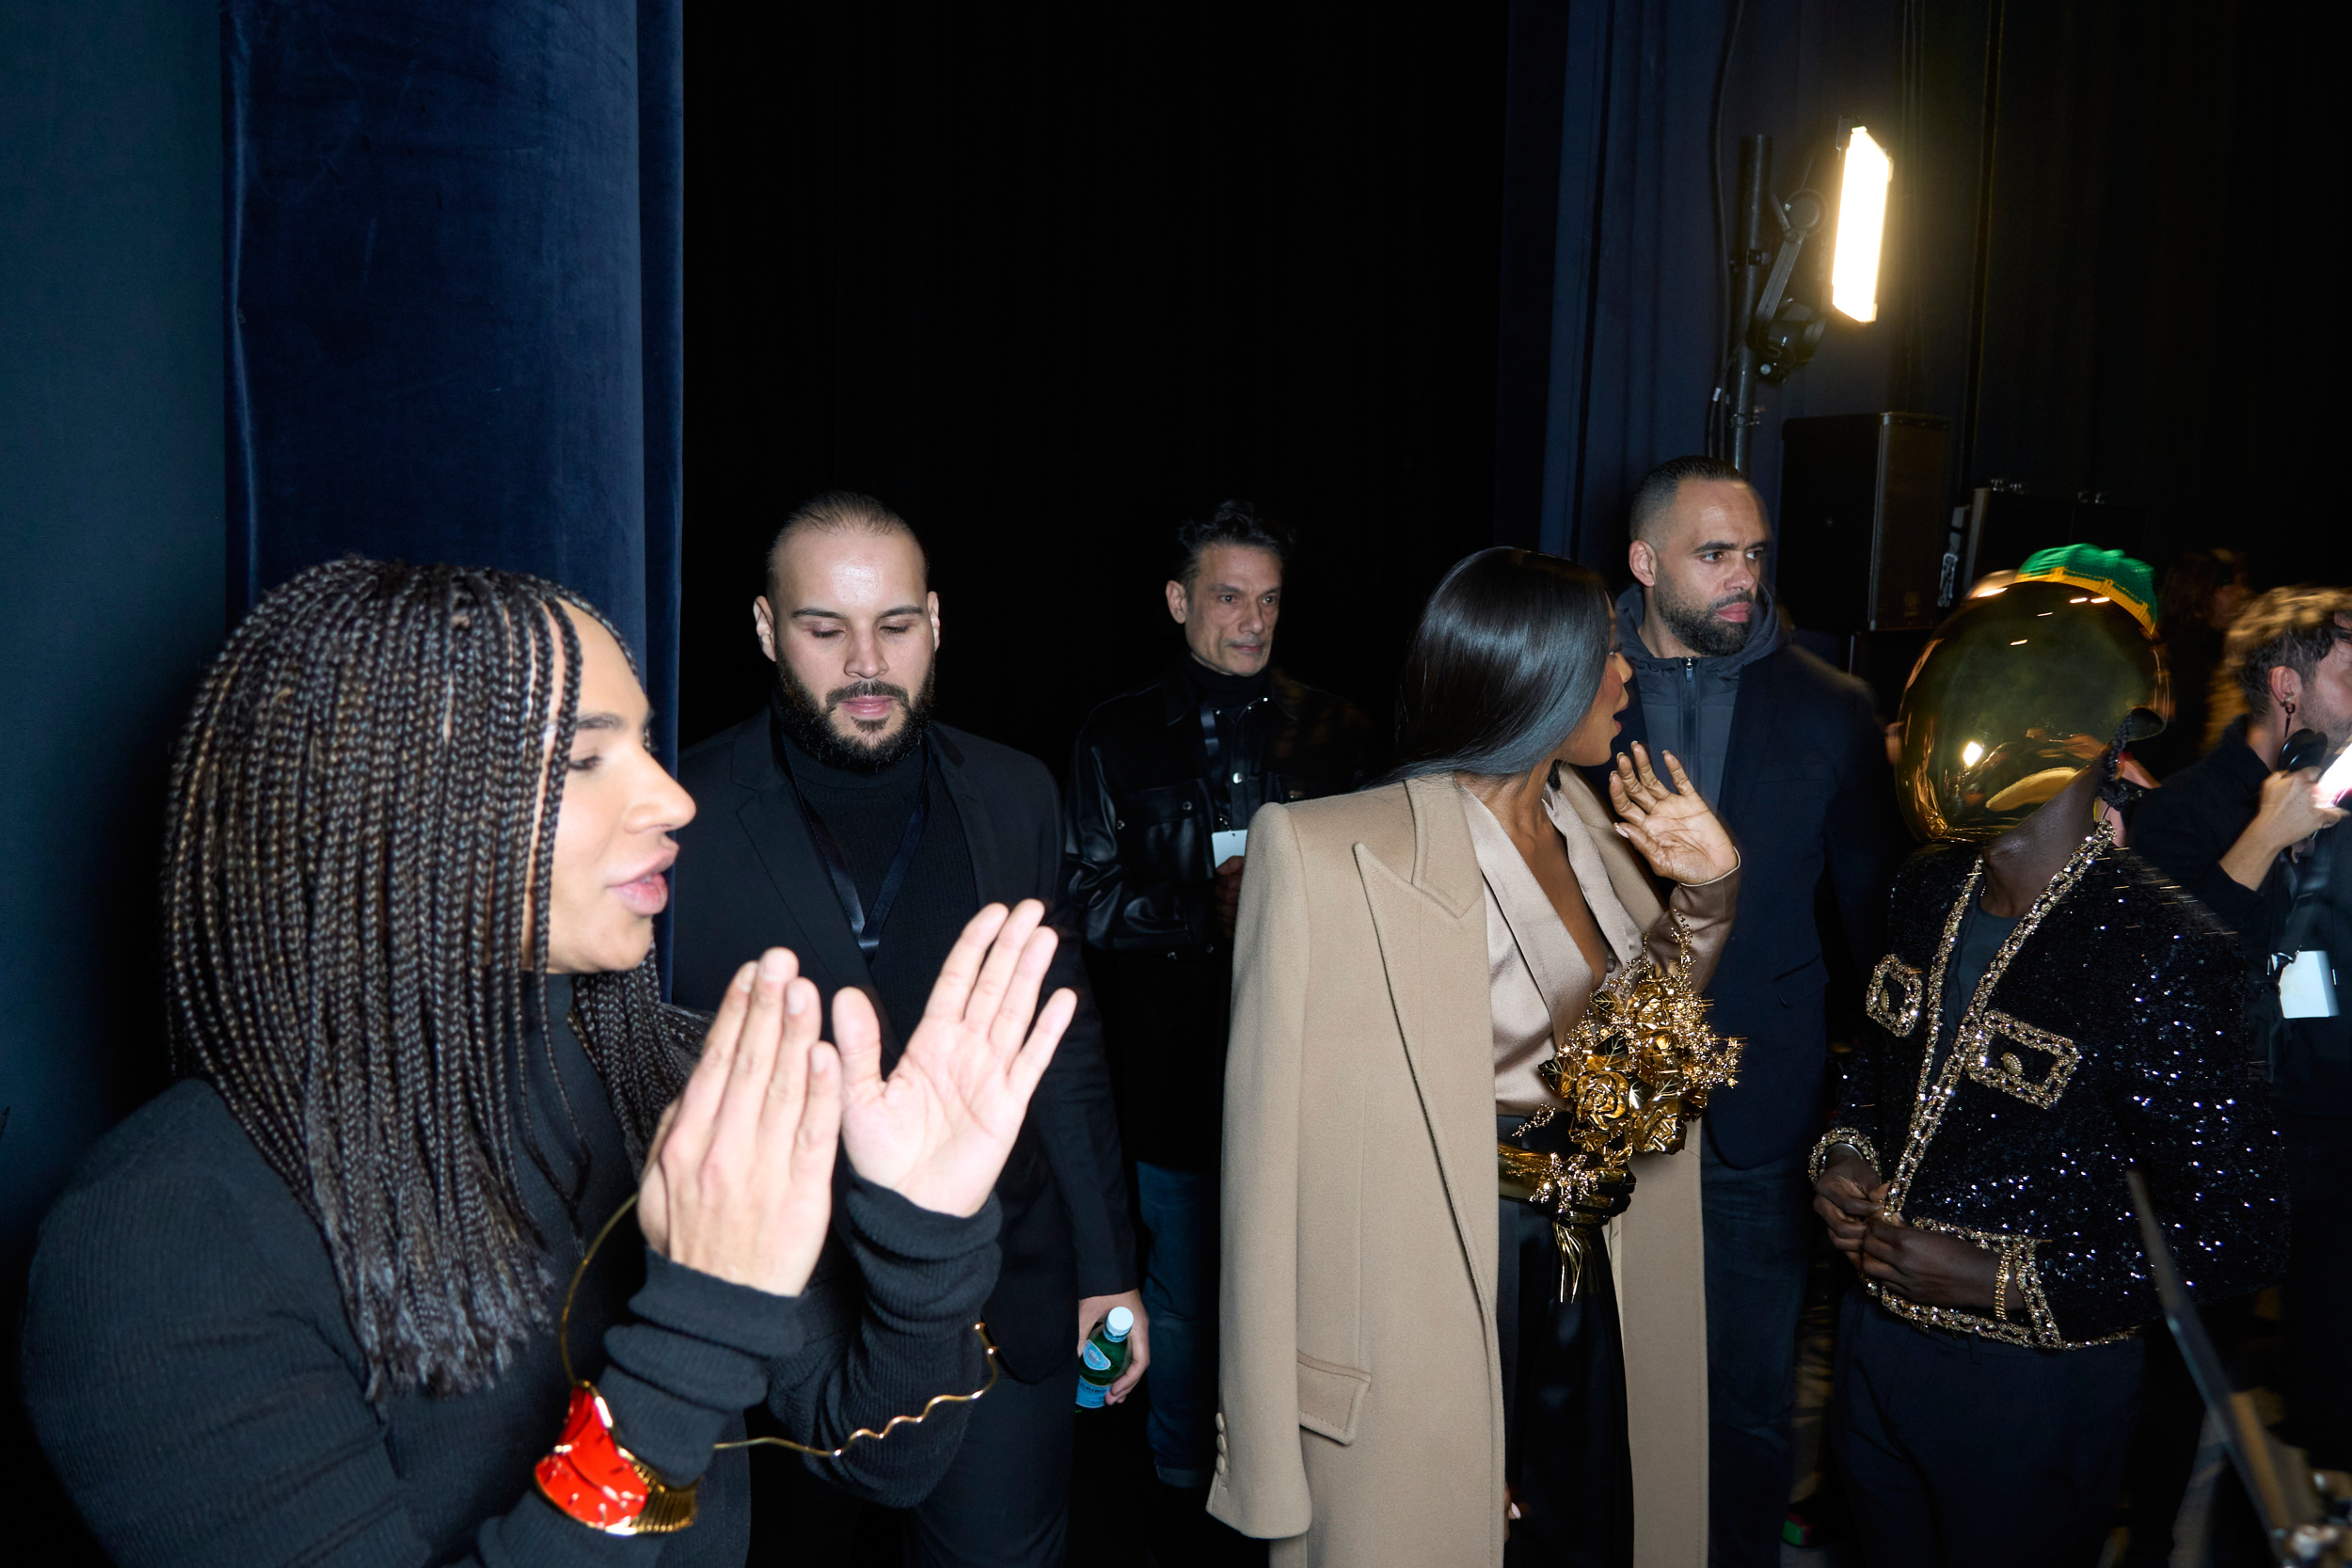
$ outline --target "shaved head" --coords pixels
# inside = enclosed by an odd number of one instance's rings
[[[785,517],[771,542],[766,556],[766,579],[771,598],[777,590],[779,562],[787,544],[800,533],[812,532],[834,535],[857,534],[872,537],[901,536],[913,543],[920,559],[925,587],[928,583],[929,556],[909,522],[871,496],[844,490],[823,492],[802,503]]]
[[[1735,484],[1754,492],[1745,476],[1729,463],[1716,458],[1693,455],[1672,459],[1650,471],[1636,488],[1629,509],[1629,534],[1635,540],[1653,540],[1684,484],[1692,481]]]

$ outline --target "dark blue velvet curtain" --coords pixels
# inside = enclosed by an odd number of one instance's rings
[[[682,469],[682,0],[226,0],[223,18],[230,615],[304,566],[345,553],[466,562],[540,573],[575,588],[610,614],[638,652],[668,758],[674,753]]]
[[[1740,134],[1757,130],[1776,137],[1776,189],[1795,190],[1809,159],[1825,153],[1841,114],[1888,126],[1899,94],[1899,4],[1886,0],[1512,0],[1508,92],[1497,484],[1500,536],[1573,556],[1622,580],[1625,502],[1642,475],[1661,460],[1700,450],[1722,353],[1721,275],[1709,161],[1709,122],[1723,72],[1722,200],[1731,203]],[[1894,331],[1884,311],[1874,327],[1835,324],[1813,365],[1785,389],[1767,391],[1754,469],[1767,500],[1776,495],[1782,418],[1884,407]]]

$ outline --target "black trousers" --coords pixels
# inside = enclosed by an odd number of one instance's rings
[[[1576,1298],[1558,1302],[1559,1264],[1549,1216],[1522,1202],[1502,1199],[1497,1307],[1506,1412],[1506,1478],[1523,1516],[1511,1526],[1505,1568],[1630,1568],[1633,1549],[1633,1504],[1621,1329],[1606,1243],[1597,1235]]]
[[[1700,1154],[1704,1208],[1709,1425],[1709,1560],[1714,1568],[1778,1568],[1792,1481],[1795,1368],[1799,1326],[1809,1275],[1811,1242],[1820,1223],[1812,1212],[1807,1152],[1741,1170],[1724,1164],[1702,1128]]]
[[[910,1568],[1061,1568],[1065,1556],[1075,1423],[1076,1358],[1074,1350],[1064,1367],[1036,1384],[1024,1384],[1008,1375],[975,1407],[962,1443],[945,1479],[908,1517],[905,1560]]]
[[[1843,1471],[1864,1562],[1873,1568],[2071,1568],[2096,1563],[2122,1483],[2141,1386],[2143,1346],[2139,1338],[2073,1351],[2039,1351],[1912,1327],[1854,1289],[1841,1310],[1830,1424],[1831,1447]]]
[[[1069,1499],[1075,1430],[1075,1351],[1064,1367],[1035,1385],[1007,1375],[972,1410],[965,1435],[946,1476],[929,1497],[904,1516],[900,1533],[907,1568],[1061,1568],[1066,1557]],[[777,1568],[849,1568],[856,1560],[860,1504],[795,1463],[762,1465],[755,1460],[753,1561]]]

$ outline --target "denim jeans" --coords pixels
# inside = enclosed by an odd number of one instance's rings
[[[1777,1567],[1792,1478],[1792,1418],[1797,1333],[1807,1282],[1813,1216],[1804,1152],[1743,1171],[1724,1164],[1702,1128],[1701,1148],[1708,1361],[1710,1563],[1720,1568]]]
[[[1136,1169],[1140,1213],[1149,1246],[1141,1291],[1148,1315],[1152,1364],[1146,1375],[1150,1402],[1147,1438],[1160,1480],[1170,1485],[1189,1488],[1208,1485],[1214,1469],[1217,1344],[1217,1265],[1219,1251],[1218,1176],[1137,1163]]]

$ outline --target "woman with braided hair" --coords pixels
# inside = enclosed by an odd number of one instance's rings
[[[823,1042],[814,990],[781,948],[744,965],[711,1022],[662,1005],[649,954],[689,800],[645,749],[646,700],[611,625],[560,587],[516,574],[350,560],[310,570],[264,599],[213,665],[174,759],[164,883],[172,1051],[182,1079],[93,1149],[45,1223],[31,1278],[23,1346],[25,1398],[48,1455],[99,1541],[120,1564],[741,1564],[748,1542],[743,1409],[763,1400],[828,1480],[893,1506],[919,1499],[952,1455],[992,1358],[974,1322],[996,1275],[994,1180],[1075,1002],[1066,990],[1037,1006],[1054,940],[1035,905],[983,910],[957,943],[901,1062],[884,1082],[871,1006],[844,990]]]

